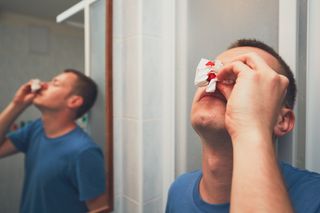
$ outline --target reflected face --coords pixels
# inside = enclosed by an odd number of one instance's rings
[[[41,109],[47,109],[57,111],[61,109],[63,109],[67,107],[67,102],[68,98],[72,96],[73,89],[76,81],[77,80],[77,76],[75,74],[71,73],[63,73],[56,76],[50,81],[46,83],[45,84],[43,89],[41,90],[33,101],[33,104],[37,107]]]
[[[225,116],[227,101],[225,97],[218,91],[226,85],[220,84],[218,81],[216,91],[213,93],[206,93],[205,91],[206,87],[200,87],[197,89],[193,100],[191,112],[191,122],[193,127],[200,136],[204,131],[210,130],[210,134],[219,132],[220,133],[227,133],[225,127]],[[260,49],[252,47],[238,47],[226,51],[219,55],[217,58],[225,65],[229,63],[237,56],[247,53],[251,52],[255,52],[261,56],[273,70],[280,70],[280,67],[277,61],[273,56],[266,52]]]

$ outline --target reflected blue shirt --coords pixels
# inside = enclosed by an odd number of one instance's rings
[[[8,135],[8,137],[13,143],[17,149],[25,153],[25,171],[24,184],[20,207],[20,212],[25,213],[45,213],[82,212],[88,212],[85,201],[96,197],[105,192],[105,175],[103,155],[101,150],[83,130],[79,127],[64,135],[56,138],[50,138],[46,137],[41,120],[39,119],[24,127]]]
[[[202,175],[201,169],[193,172],[187,173],[182,175],[176,179],[169,189],[168,198],[166,209],[166,213],[178,213],[182,212],[187,213],[198,213],[202,212],[219,213],[225,213],[229,212],[230,205],[229,203],[221,204],[209,204],[202,200],[199,191],[199,186]],[[285,163],[280,163],[280,167],[293,206],[296,213],[320,213],[320,174],[295,168]]]

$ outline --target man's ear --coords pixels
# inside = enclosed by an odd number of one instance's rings
[[[295,116],[293,110],[288,108],[283,107],[280,111],[279,115],[278,116],[277,121],[274,128],[274,132],[275,136],[279,137],[284,135],[291,131],[294,127],[295,121]]]
[[[72,109],[78,108],[83,105],[84,99],[83,101],[83,97],[76,95],[74,95],[70,97],[68,101],[68,107]]]

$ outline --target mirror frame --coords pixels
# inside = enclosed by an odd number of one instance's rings
[[[113,55],[112,57],[113,49],[112,39],[113,33],[113,0],[106,0],[106,32],[105,45],[106,62],[105,66],[106,88],[106,118],[106,128],[105,137],[106,135],[105,154],[106,176],[106,181],[107,203],[107,211],[109,212],[113,211],[114,207],[114,188],[113,183],[114,185],[113,176],[113,91],[112,78],[113,80],[112,70],[113,66],[112,61]]]

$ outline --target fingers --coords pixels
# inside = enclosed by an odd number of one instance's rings
[[[279,78],[281,88],[279,89],[283,91],[282,98],[284,102],[285,100],[285,99],[287,92],[289,83],[289,79],[285,76],[279,74],[278,76]]]
[[[226,65],[221,69],[219,71],[217,75],[217,77],[219,80],[217,86],[219,90],[225,97],[228,101],[232,91],[234,85],[238,78],[240,74],[240,73],[247,72],[249,73],[252,72],[251,68],[242,62],[240,61],[235,61]]]
[[[279,86],[283,88],[278,88],[285,92],[289,82],[285,76],[279,74],[268,66],[268,65],[258,54],[254,53],[243,54],[232,59],[230,63],[227,64],[218,71],[217,77],[219,81],[217,86],[219,90],[228,100],[233,88],[233,86],[241,81],[245,85],[246,85],[253,81],[261,85],[265,83],[278,87]]]
[[[31,82],[28,82],[26,83],[21,86],[20,87],[17,91],[14,99],[19,102],[24,102],[25,100],[28,101],[33,99],[36,95],[35,93],[32,93],[31,88]]]
[[[260,70],[262,71],[270,69],[270,68],[266,62],[256,53],[255,52],[251,52],[249,53],[243,54],[238,56],[234,58],[231,62],[240,61],[245,64],[253,70]]]
[[[20,90],[23,94],[27,94],[31,92],[31,83],[29,82],[24,84],[19,88],[18,93]]]
[[[227,82],[235,81],[238,77],[238,75],[242,72],[252,72],[252,69],[241,61],[235,61],[226,65],[218,72],[217,77],[220,80],[218,81]]]

